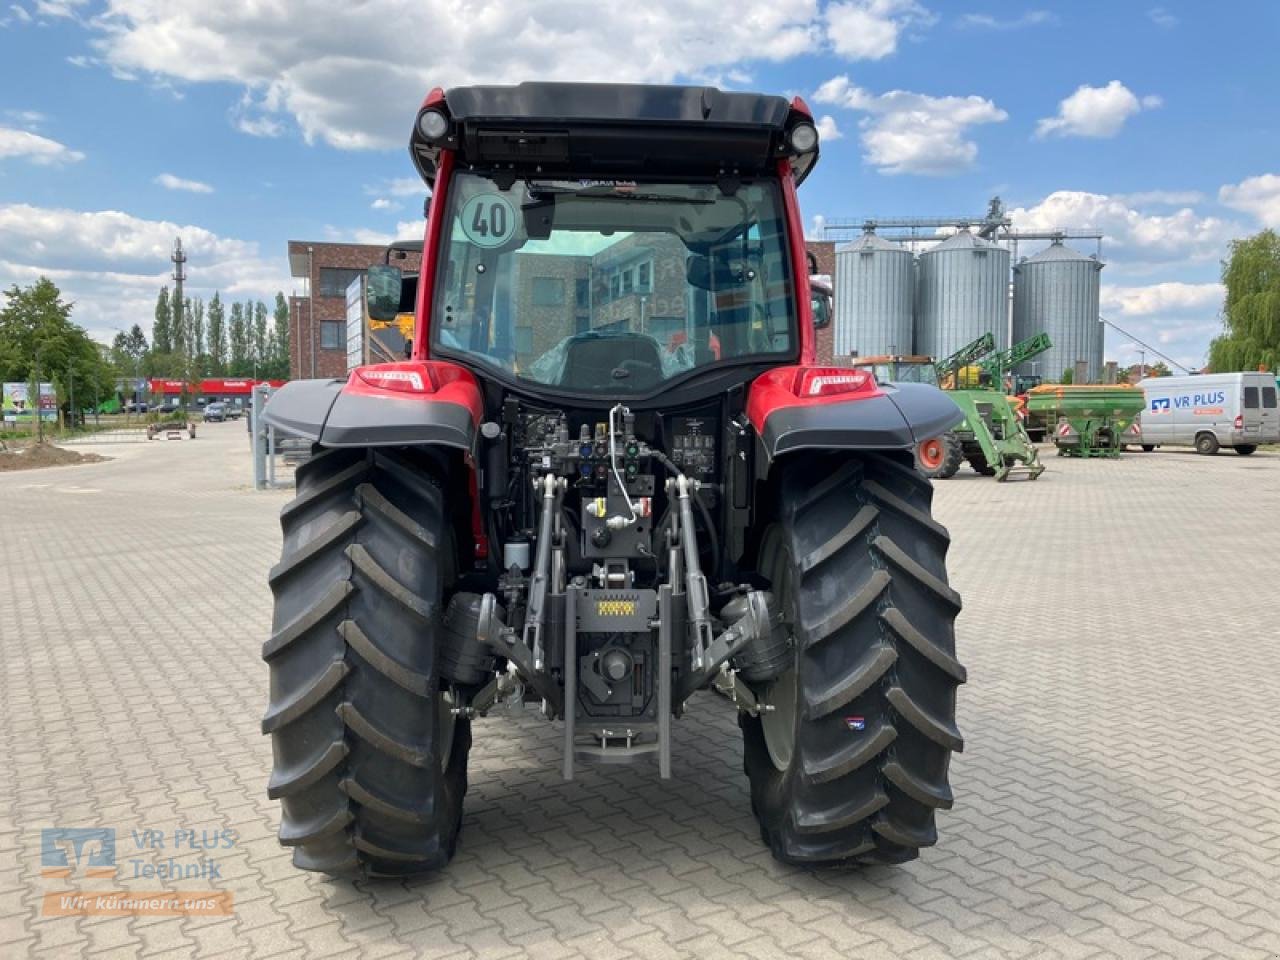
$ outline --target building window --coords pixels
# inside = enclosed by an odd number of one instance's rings
[[[345,297],[347,289],[353,280],[365,273],[362,269],[332,268],[319,268],[319,288],[316,295],[326,297]]]
[[[614,274],[610,279],[609,283],[610,287],[609,293],[610,299],[617,300],[621,294],[621,279],[618,274]]]
[[[551,277],[536,277],[532,279],[531,295],[533,307],[558,307],[564,304],[565,287],[563,279]]]
[[[637,266],[637,273],[636,288],[638,292],[645,293],[651,292],[651,282],[652,264],[649,260]]]
[[[340,322],[321,322],[320,327],[320,349],[340,349],[344,348],[343,339],[345,324]]]
[[[590,301],[590,280],[587,278],[578,278],[575,282],[575,303],[577,308],[588,308]]]
[[[632,293],[633,287],[633,272],[630,268],[622,271],[621,276],[621,290],[624,295]]]

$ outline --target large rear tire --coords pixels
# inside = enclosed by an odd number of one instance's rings
[[[945,564],[949,535],[930,515],[931,485],[908,465],[883,456],[826,455],[783,466],[778,520],[763,533],[758,569],[772,584],[780,614],[794,639],[793,666],[756,694],[765,709],[758,718],[743,714],[744,761],[762,837],[777,859],[790,863],[905,862],[936,841],[935,811],[953,805],[947,777],[951,753],[964,747],[955,723],[956,688],[966,676],[954,653],[954,622],[961,600],[947,584]]]
[[[283,555],[269,576],[275,600],[272,634],[262,652],[270,667],[270,703],[261,727],[272,736],[274,763],[268,794],[282,803],[280,843],[293,847],[296,867],[338,875],[406,875],[442,868],[454,853],[466,783],[466,762],[471,740],[468,720],[452,716],[450,695],[440,687],[436,648],[445,596],[454,579],[453,539],[439,482],[440,466],[429,453],[402,449],[333,449],[320,451],[297,469],[297,497],[282,510]]]

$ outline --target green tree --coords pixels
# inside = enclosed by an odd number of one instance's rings
[[[237,302],[232,304],[229,325],[229,336],[230,352],[229,371],[231,376],[245,376],[248,357],[249,341],[243,305]]]
[[[186,352],[186,324],[184,310],[186,303],[179,299],[176,290],[174,296],[170,298],[171,319],[170,324],[170,336],[171,340],[170,351],[185,358]]]
[[[192,352],[195,357],[203,359],[205,353],[204,304],[200,298],[192,298],[191,322]]]
[[[290,318],[289,305],[283,292],[277,292],[274,313],[274,327],[273,376],[277,378],[288,378],[290,370]]]
[[[268,328],[267,319],[268,313],[266,304],[261,301],[257,301],[254,306],[253,327],[252,331],[254,372],[256,376],[264,376],[267,371],[267,365],[270,358],[268,352]]]
[[[211,376],[220,376],[226,372],[227,349],[224,308],[218,293],[216,291],[207,307],[207,333],[209,361],[208,371]]]
[[[1232,242],[1229,259],[1223,264],[1222,279],[1227,291],[1224,309],[1224,333],[1211,343],[1209,357],[1209,369],[1216,372],[1263,369],[1280,370],[1280,234],[1273,230],[1266,230],[1256,235]]]
[[[155,310],[152,336],[153,352],[159,354],[169,354],[172,350],[172,313],[168,289],[167,286],[162,288],[158,296]]]
[[[94,395],[107,395],[112,387],[112,372],[98,346],[81,327],[71,321],[71,305],[62,299],[58,287],[44,276],[25,289],[14,285],[4,293],[5,305],[0,311],[0,381],[25,381],[34,386],[36,379],[54,384],[60,405],[69,407],[70,395],[74,390],[77,408],[93,400]]]

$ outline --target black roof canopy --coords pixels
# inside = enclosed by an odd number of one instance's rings
[[[461,164],[522,173],[571,174],[582,176],[660,176],[664,175],[745,176],[765,173],[790,152],[786,132],[798,122],[812,120],[782,97],[690,86],[527,82],[512,86],[483,85],[448,89],[442,103],[429,101],[422,109],[443,108],[450,120],[449,134],[443,142],[426,140],[415,123],[409,151],[425,180],[433,181],[440,148],[456,149]],[[803,178],[816,159],[816,150],[797,165],[797,178]]]

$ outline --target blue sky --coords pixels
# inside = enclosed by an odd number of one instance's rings
[[[697,82],[804,95],[824,122],[823,159],[800,196],[811,229],[819,218],[979,213],[998,192],[1021,228],[1096,228],[1106,232],[1103,313],[1188,366],[1201,364],[1208,340],[1220,329],[1219,265],[1231,239],[1280,223],[1280,112],[1275,105],[1280,6],[1273,3],[945,3],[934,0],[738,0],[652,0],[642,7],[616,0],[502,3],[379,0],[359,6],[340,0],[271,4],[233,0],[191,8],[168,0],[0,0],[0,285],[51,275],[77,303],[77,319],[103,340],[134,321],[148,324],[175,232],[189,249],[192,293],[247,299],[292,289],[284,253],[287,239],[379,240],[421,234],[422,191],[403,149],[417,104],[432,85],[547,79]],[[1137,348],[1112,333],[1107,356],[1133,363]]]

